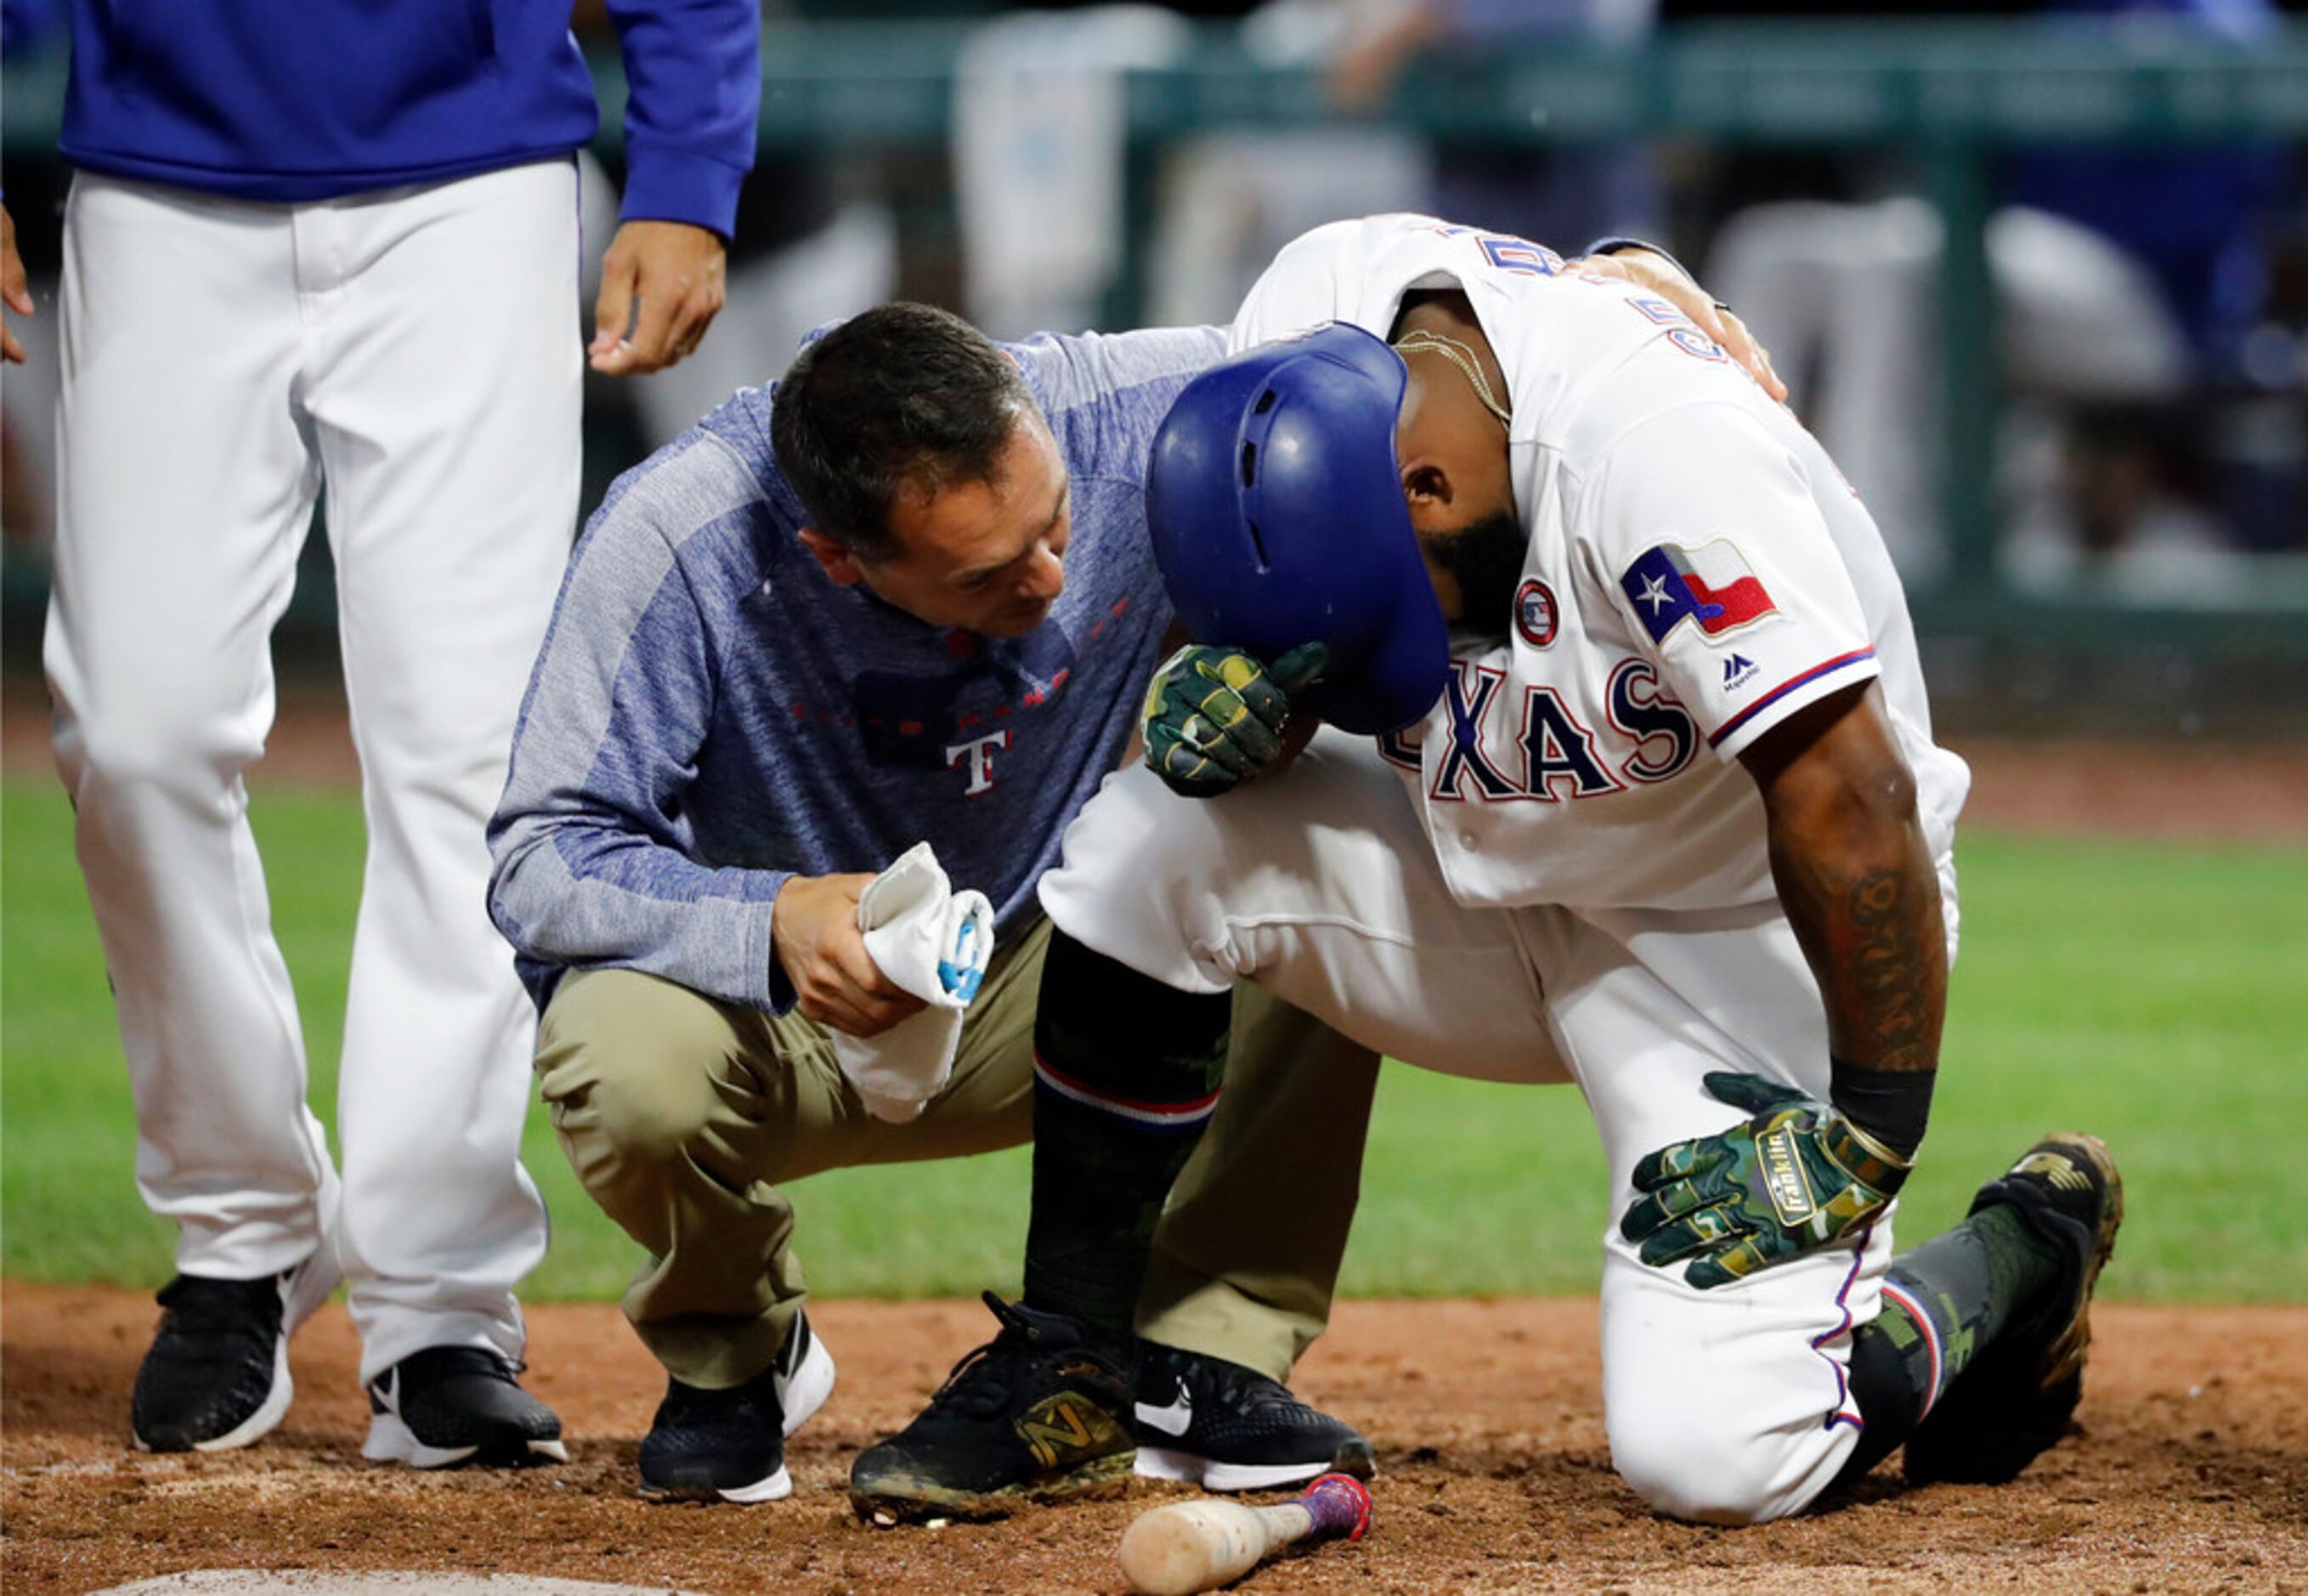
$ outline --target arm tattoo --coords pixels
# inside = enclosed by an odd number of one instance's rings
[[[1888,1072],[1925,1071],[1936,1068],[1945,992],[1944,945],[1934,875],[1922,859],[1919,839],[1913,839],[1911,862],[1884,863],[1880,853],[1869,863],[1797,856],[1774,843],[1773,864],[1783,904],[1821,987],[1833,1050],[1854,1063]]]
[[[1928,1069],[1936,1065],[1934,998],[1944,980],[1923,945],[1928,929],[1907,870],[1869,870],[1849,884],[1840,906],[1845,923],[1835,938],[1847,949],[1847,964],[1837,972],[1870,1024],[1873,1068],[1893,1071]]]

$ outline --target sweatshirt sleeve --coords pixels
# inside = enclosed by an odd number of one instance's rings
[[[703,866],[691,856],[685,801],[713,713],[716,673],[709,627],[670,546],[628,498],[605,508],[573,557],[516,728],[507,788],[490,828],[490,913],[502,932],[525,959],[560,968],[613,967],[640,970],[724,1001],[779,1012],[791,1005],[791,993],[772,972],[771,912],[787,871]]]
[[[609,0],[608,10],[620,40],[630,91],[624,129],[629,168],[620,217],[624,220],[661,220],[692,223],[729,237],[734,226],[740,188],[754,160],[762,83],[760,11],[755,0]]]

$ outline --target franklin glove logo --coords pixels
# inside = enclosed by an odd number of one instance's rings
[[[1817,1212],[1817,1204],[1796,1144],[1794,1126],[1783,1126],[1756,1138],[1760,1169],[1766,1190],[1781,1222],[1791,1228],[1806,1225]]]

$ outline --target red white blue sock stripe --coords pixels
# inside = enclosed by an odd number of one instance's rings
[[[1905,1312],[1924,1338],[1929,1359],[1930,1387],[1918,1415],[1918,1419],[1929,1413],[1942,1390],[1944,1367],[1941,1333],[1931,1316],[1912,1295],[1888,1278],[1881,1285],[1882,1294]]]
[[[1098,1089],[1055,1069],[1038,1051],[1034,1064],[1037,1084],[1080,1105],[1157,1129],[1177,1130],[1199,1128],[1213,1113],[1220,1093],[1216,1090],[1190,1102],[1156,1103],[1130,1099]]]

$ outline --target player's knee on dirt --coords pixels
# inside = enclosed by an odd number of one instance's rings
[[[1758,1523],[1795,1511],[1801,1504],[1781,1505],[1756,1463],[1753,1446],[1722,1432],[1709,1434],[1693,1428],[1660,1427],[1647,1434],[1623,1438],[1616,1425],[1611,1427],[1613,1463],[1629,1488],[1650,1507],[1668,1516],[1692,1522],[1735,1526]]]
[[[1834,1401],[1836,1388],[1830,1366],[1798,1340],[1792,1343],[1797,1355],[1817,1364],[1815,1393],[1808,1368],[1795,1385],[1775,1378],[1768,1361],[1735,1356],[1711,1359],[1700,1346],[1683,1350],[1672,1367],[1654,1367],[1634,1377],[1606,1381],[1606,1424],[1614,1464],[1631,1489],[1655,1510],[1680,1520],[1740,1526],[1802,1512],[1834,1480],[1857,1431],[1846,1423],[1829,1425],[1821,1403]]]

